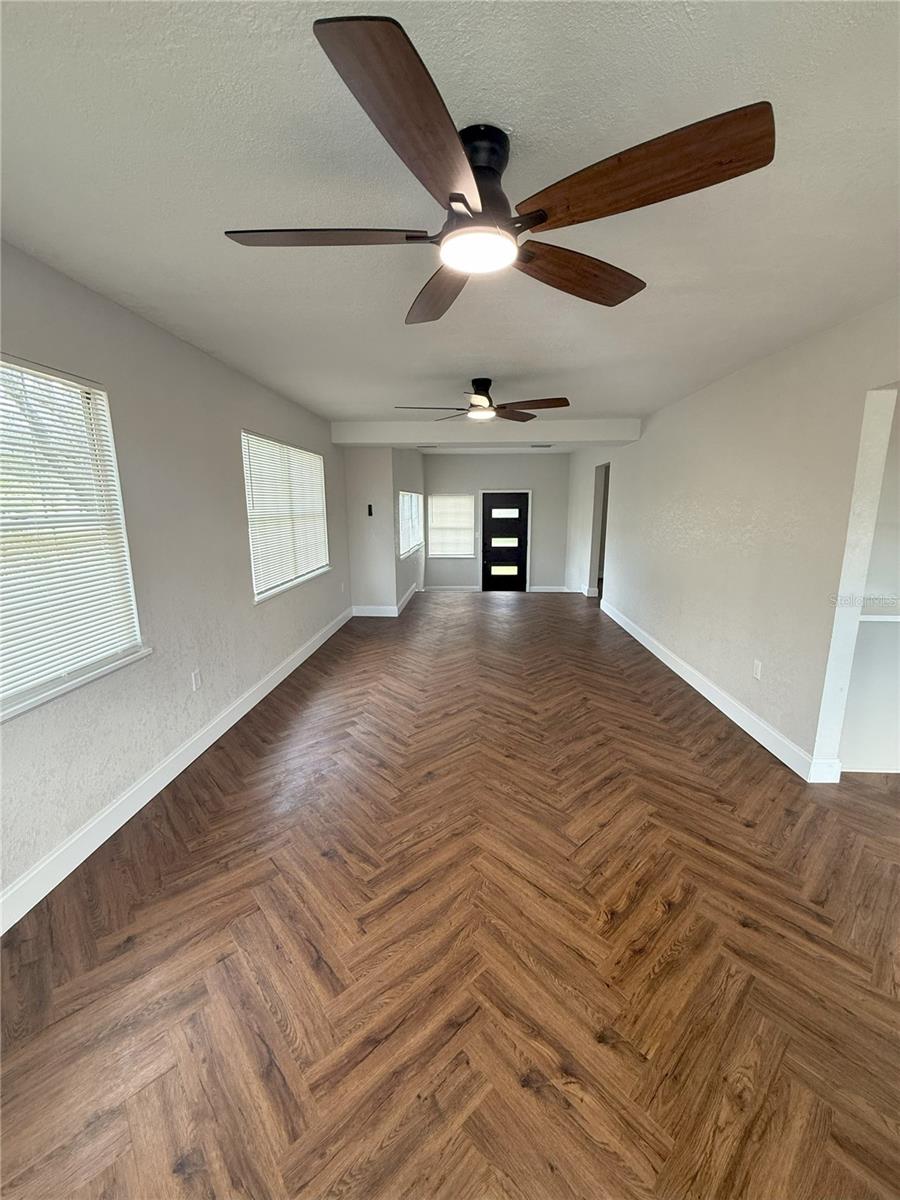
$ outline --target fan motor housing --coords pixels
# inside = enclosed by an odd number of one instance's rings
[[[501,177],[508,164],[510,147],[509,136],[502,130],[492,125],[476,124],[460,130],[459,135],[478,185],[484,214],[498,221],[507,221],[511,214],[511,207],[501,185]]]
[[[489,168],[501,176],[508,164],[510,144],[508,135],[502,130],[494,126],[482,124],[467,127],[458,132],[468,159],[473,168]]]

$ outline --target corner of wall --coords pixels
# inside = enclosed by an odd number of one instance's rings
[[[242,717],[295,670],[351,618],[349,607],[341,613],[155,767],[0,892],[0,932],[5,933],[132,817],[136,814]]]
[[[602,610],[657,658],[757,742],[807,782],[836,782],[840,777],[840,764],[835,760],[816,759],[747,707],[689,664],[618,610],[605,599],[601,599],[600,606]]]

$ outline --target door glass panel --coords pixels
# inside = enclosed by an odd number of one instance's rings
[[[519,509],[515,508],[492,508],[491,513],[492,518],[496,519],[519,518]]]
[[[491,537],[491,547],[518,547],[518,537]]]
[[[491,575],[501,575],[505,576],[517,574],[518,569],[516,565],[491,565]]]

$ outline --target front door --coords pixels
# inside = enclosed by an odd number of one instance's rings
[[[529,495],[523,492],[485,492],[483,496],[482,529],[482,589],[525,591],[526,587]]]

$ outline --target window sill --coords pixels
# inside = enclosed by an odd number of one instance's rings
[[[40,691],[17,698],[13,697],[0,716],[0,722],[4,722],[115,671],[149,656],[152,652],[152,647],[142,646],[114,658],[102,661],[64,679],[53,681],[42,687]]]
[[[421,543],[398,555],[400,559],[403,560],[409,557],[418,551],[423,549],[425,543]]]
[[[307,582],[328,572],[332,569],[330,563],[304,575],[273,588],[261,595],[255,596],[253,602],[255,606],[272,598]]]
[[[429,553],[427,557],[431,559],[448,560],[472,560],[477,558],[477,555],[473,553],[471,554],[451,555],[447,554],[435,554]]]

